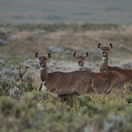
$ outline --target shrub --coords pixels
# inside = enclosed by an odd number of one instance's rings
[[[128,96],[126,99],[126,100],[128,103],[132,103],[132,96]]]

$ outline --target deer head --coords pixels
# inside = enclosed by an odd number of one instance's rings
[[[35,54],[35,57],[39,59],[39,63],[41,67],[41,68],[45,68],[46,66],[47,61],[50,57],[51,59],[51,54],[49,52],[47,56],[41,56],[37,51]]]
[[[100,42],[98,45],[99,50],[100,49],[101,49],[103,57],[108,57],[108,54],[111,48],[113,48],[113,46],[110,42],[109,46],[102,46]]]
[[[73,54],[73,58],[74,56],[76,58],[79,65],[80,66],[84,66],[84,62],[85,60],[88,56],[88,52],[85,53],[85,55],[78,55],[75,51]]]

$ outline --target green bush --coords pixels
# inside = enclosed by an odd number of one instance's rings
[[[66,131],[73,132],[80,132],[88,130],[91,132],[95,131],[100,132],[111,132],[109,131],[122,132],[126,131],[131,132],[132,130],[131,124],[132,122],[132,109],[131,104],[126,103],[128,102],[131,103],[131,96],[122,96],[122,94],[115,93],[113,94],[98,94],[80,95],[66,96],[66,101],[62,101],[56,94],[51,93],[47,91],[42,91],[42,92],[34,90],[32,91],[28,91],[25,89],[23,89],[23,93],[18,100],[11,98],[5,94],[0,97],[0,131],[19,132],[17,131],[32,132],[36,131],[39,132],[68,132]],[[127,93],[122,93],[125,94]]]
[[[9,81],[4,80],[6,79],[1,79],[0,77],[0,96],[8,96],[9,94],[10,88],[11,90],[11,85]]]
[[[132,96],[128,96],[126,99],[128,103],[132,103]]]

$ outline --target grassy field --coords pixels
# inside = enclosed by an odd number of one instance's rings
[[[76,95],[66,96],[60,99],[56,94],[45,91],[39,92],[38,89],[40,85],[39,71],[33,68],[35,60],[34,53],[37,51],[44,55],[51,51],[52,58],[48,61],[48,70],[49,72],[61,70],[61,71],[66,72],[78,70],[77,63],[73,56],[73,51],[82,52],[89,52],[89,56],[84,66],[98,72],[101,59],[101,54],[97,46],[98,43],[105,45],[113,44],[113,49],[110,50],[109,57],[109,65],[124,66],[132,68],[132,21],[132,0],[0,0],[0,132],[132,132],[132,84],[128,84],[123,87],[108,93],[92,93],[85,95]],[[31,65],[22,78],[25,68],[25,64],[28,60],[31,64]]]
[[[29,83],[21,79],[20,75],[19,73],[13,81],[11,77],[9,78],[5,78],[0,75],[0,132],[70,132],[132,132],[132,85],[129,84],[118,90],[110,93],[104,93],[100,94],[96,93],[85,95],[74,95],[65,97],[66,101],[64,102],[64,98],[59,98],[56,94],[47,92],[47,91],[38,92],[38,87],[35,87],[31,82]],[[0,46],[0,60],[4,60],[5,62],[3,66],[0,66],[0,74],[6,69],[12,71],[17,69],[20,65],[22,63],[29,59],[34,59],[34,51],[39,50],[41,54],[46,54],[49,50],[49,46],[57,46],[72,51],[69,53],[64,52],[60,53],[52,53],[52,59],[56,62],[64,61],[64,66],[72,62],[76,63],[72,56],[72,52],[78,50],[87,51],[89,52],[89,57],[86,62],[93,65],[93,70],[97,64],[99,71],[99,66],[101,59],[101,55],[97,47],[98,42],[100,42],[104,45],[107,45],[111,42],[114,48],[110,52],[110,57],[109,63],[114,65],[127,63],[132,61],[131,54],[132,56],[132,28],[125,27],[115,24],[96,24],[88,23],[84,24],[29,24],[17,25],[5,24],[0,26],[9,32],[4,36],[0,37],[8,41],[8,44]],[[16,93],[12,90],[17,88]],[[120,45],[123,45],[123,48],[120,48]],[[55,67],[55,63],[53,66]]]
[[[110,51],[110,62],[111,64],[115,63],[115,64],[120,62],[131,61],[132,47],[131,42],[132,44],[132,28],[130,27],[126,27],[120,26],[117,24],[100,24],[86,23],[84,24],[29,24],[15,25],[5,24],[0,26],[4,28],[9,32],[7,36],[5,36],[5,39],[7,39],[14,36],[18,39],[16,41],[12,41],[8,44],[0,47],[0,52],[4,54],[5,52],[6,56],[5,58],[15,57],[17,58],[12,60],[18,60],[21,58],[25,57],[26,59],[30,57],[30,58],[34,58],[34,53],[37,49],[38,50],[43,54],[47,53],[50,46],[56,46],[64,48],[69,49],[72,51],[81,50],[90,52],[89,58],[89,62],[91,60],[93,63],[95,58],[99,62],[101,58],[100,54],[101,55],[97,47],[97,45],[100,41],[103,45],[109,45],[109,43],[112,43],[114,48]],[[69,61],[72,57],[72,54],[68,55],[65,53],[63,53],[63,56],[59,54],[56,56],[63,59],[68,57]],[[120,48],[120,45],[123,45],[124,49]],[[10,61],[11,59],[7,59]]]

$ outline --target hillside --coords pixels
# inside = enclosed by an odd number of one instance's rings
[[[132,10],[131,5],[132,7],[132,1],[130,0],[21,0],[23,1],[17,0],[0,0],[0,23],[10,23],[8,22],[15,23],[33,23],[62,22],[92,22],[99,23],[97,22],[108,23],[131,24],[132,24]]]

